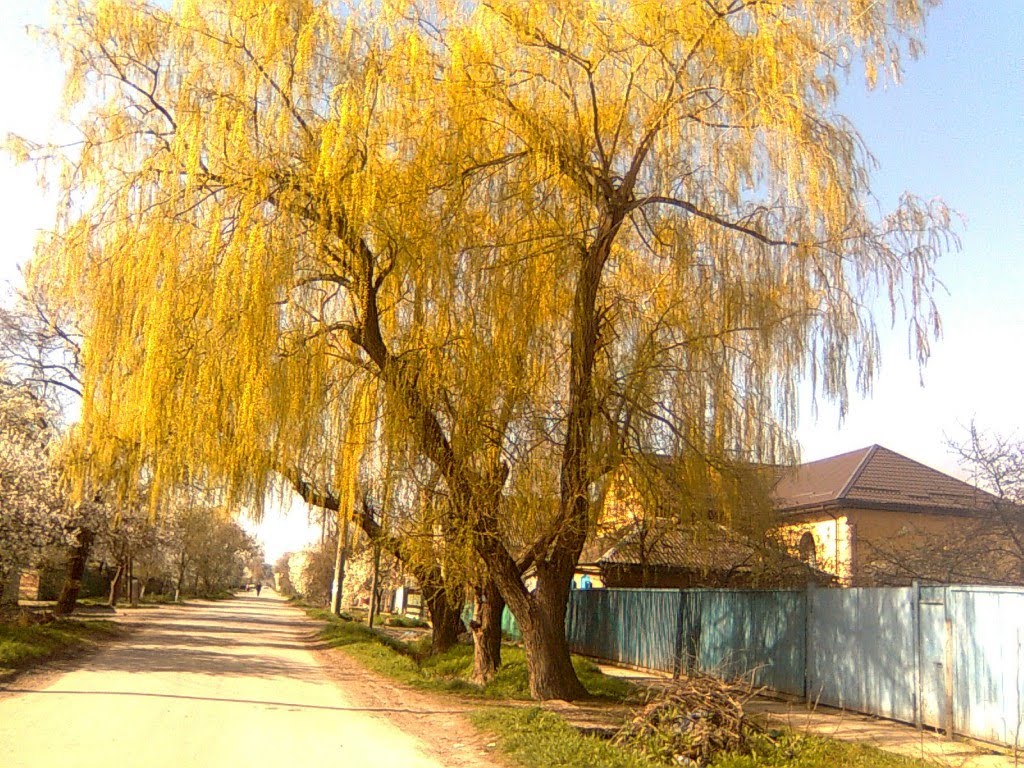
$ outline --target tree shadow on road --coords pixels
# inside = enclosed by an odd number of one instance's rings
[[[4,692],[36,696],[120,696],[167,699],[189,701],[218,702],[229,704],[260,705],[272,709],[284,709],[293,711],[308,710],[320,710],[342,712],[424,715],[455,715],[463,713],[461,709],[424,709],[377,707],[336,706],[314,704],[253,699],[199,696],[138,692],[114,691],[87,691],[37,690],[14,688],[7,688]]]

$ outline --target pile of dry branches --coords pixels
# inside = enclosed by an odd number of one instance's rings
[[[743,751],[748,736],[761,728],[747,719],[743,707],[757,692],[749,684],[723,681],[705,676],[685,677],[668,690],[652,694],[645,705],[615,736],[616,743],[628,744],[651,757],[670,765],[693,766],[706,766],[717,753]]]

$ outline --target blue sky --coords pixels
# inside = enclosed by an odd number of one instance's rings
[[[925,32],[925,55],[907,63],[901,85],[869,92],[858,81],[848,83],[839,108],[857,126],[879,163],[873,187],[884,209],[891,208],[905,189],[926,197],[941,197],[965,217],[962,252],[943,259],[938,272],[949,293],[939,297],[945,332],[922,376],[909,359],[904,329],[884,330],[883,366],[870,398],[856,399],[842,427],[833,408],[823,403],[816,419],[808,403],[803,409],[798,435],[806,461],[877,443],[944,470],[960,474],[944,443],[973,418],[984,428],[1019,434],[1024,423],[1022,341],[1024,327],[1024,181],[1024,2],[1018,0],[951,1],[931,12]],[[0,23],[0,136],[13,132],[46,139],[53,131],[59,106],[60,69],[50,53],[25,37],[24,25],[44,22],[46,3],[35,0],[4,0]],[[49,222],[48,202],[35,187],[33,172],[0,156],[0,280],[18,279],[15,266],[30,258],[35,231]],[[883,306],[881,326],[888,328]]]
[[[941,261],[938,271],[948,293],[939,297],[945,335],[936,344],[921,387],[916,366],[908,361],[906,335],[901,330],[886,333],[882,370],[871,398],[855,402],[843,427],[838,429],[834,409],[822,408],[817,420],[805,406],[798,433],[806,460],[877,443],[954,473],[957,468],[944,446],[946,436],[955,438],[973,417],[980,426],[1006,433],[1019,432],[1024,421],[1021,393],[1024,375],[1021,353],[1024,329],[1024,49],[1024,4],[1018,0],[983,0],[979,2],[949,2],[931,12],[925,31],[924,57],[907,63],[901,85],[871,92],[852,81],[841,99],[840,110],[855,123],[879,164],[872,187],[884,207],[891,208],[905,189],[927,198],[939,196],[964,216],[963,249]]]

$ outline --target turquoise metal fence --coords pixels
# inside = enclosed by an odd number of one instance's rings
[[[520,640],[522,636],[518,623],[507,606],[503,609],[502,620],[502,631],[503,635],[512,640]]]
[[[1024,591],[1013,589],[950,587],[947,591],[946,609],[950,627],[952,667],[952,716],[955,731],[981,739],[1019,747],[1024,745],[1024,668]]]
[[[948,728],[958,734],[1017,747],[1024,745],[1024,590],[1018,588],[958,587],[823,589],[764,591],[722,590],[578,590],[571,595],[567,612],[566,632],[573,651],[613,662],[678,674],[695,671],[730,677],[750,673],[755,683],[781,692],[806,696],[813,701],[921,725]]]
[[[751,673],[756,684],[801,696],[804,691],[805,595],[799,591],[676,590],[602,589],[575,591],[570,598],[567,615],[567,633],[572,649],[579,653],[627,665],[673,673],[696,670],[730,677]]]
[[[915,722],[916,674],[915,590],[908,588],[813,589],[810,599],[809,646],[807,685],[807,696],[817,703],[869,713],[907,722]]]
[[[681,594],[675,590],[616,590],[597,589],[576,591],[571,594],[567,615],[567,635],[573,648],[579,653],[634,666],[671,672],[675,670],[678,658],[677,643]]]
[[[749,676],[755,684],[789,694],[804,695],[806,661],[806,594],[802,591],[782,590],[776,591],[688,590],[684,595],[700,604],[700,642],[697,656],[698,670],[722,677]]]

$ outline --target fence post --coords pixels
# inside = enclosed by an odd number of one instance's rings
[[[689,630],[687,634],[687,667],[688,673],[697,673],[701,671],[701,648],[703,629],[703,611],[705,600],[709,590],[705,588],[690,591],[693,596],[693,604],[689,616]]]
[[[811,696],[812,682],[811,678],[812,664],[813,609],[814,595],[817,584],[812,580],[808,580],[805,595],[804,649],[803,695],[808,706],[811,707]]]
[[[952,622],[947,603],[945,625],[945,661],[944,668],[945,708],[944,717],[946,738],[952,740],[954,728],[954,642]]]
[[[685,614],[685,593],[681,588],[678,592],[679,598],[676,621],[675,644],[673,666],[673,679],[679,679],[682,673],[683,665]]]
[[[915,725],[919,730],[923,730],[922,699],[922,676],[921,672],[922,656],[921,607],[921,586],[919,580],[913,579],[912,584],[911,608],[912,612],[912,631],[914,642],[914,667],[913,671],[914,677],[914,691],[913,708]]]

